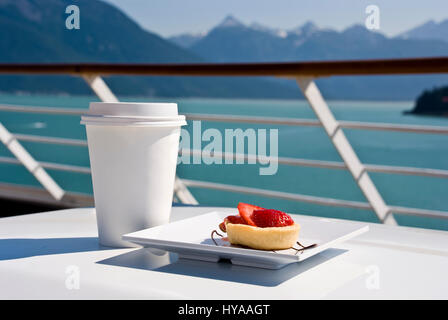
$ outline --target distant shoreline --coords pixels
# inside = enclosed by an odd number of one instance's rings
[[[448,111],[446,112],[416,112],[413,110],[406,110],[402,112],[405,115],[415,115],[420,116],[437,117],[448,117]]]

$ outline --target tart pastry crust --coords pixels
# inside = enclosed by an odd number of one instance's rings
[[[288,226],[280,227],[271,227],[263,228],[242,224],[234,224],[226,222],[226,228],[227,234],[230,244],[243,245],[251,248],[263,250],[278,250],[291,248],[296,242],[298,238],[300,227],[299,223]]]

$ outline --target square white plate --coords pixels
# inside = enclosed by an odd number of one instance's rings
[[[123,235],[122,239],[148,247],[177,253],[182,258],[216,262],[222,259],[230,260],[233,264],[272,269],[278,269],[288,264],[304,260],[328,248],[368,231],[368,226],[357,223],[337,221],[321,218],[299,218],[292,215],[295,222],[301,225],[298,241],[305,246],[316,244],[316,246],[298,253],[292,249],[274,251],[267,251],[231,246],[227,241],[221,240],[219,236],[214,236],[218,246],[211,240],[211,231],[216,230],[223,235],[218,226],[229,213],[215,212],[210,213],[139,231]]]

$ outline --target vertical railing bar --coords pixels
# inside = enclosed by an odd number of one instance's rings
[[[14,135],[10,133],[2,123],[0,123],[0,139],[2,142],[8,149],[25,167],[41,184],[51,195],[51,196],[57,200],[61,200],[65,193],[65,192],[53,179],[45,170],[31,155],[19,142]]]
[[[104,102],[118,102],[118,99],[110,89],[101,77],[97,75],[87,74],[81,75],[87,83],[98,97]],[[198,201],[194,197],[179,177],[176,176],[175,181],[174,190],[174,194],[175,198],[179,199],[182,203],[186,204],[190,204],[197,205]]]
[[[362,164],[342,130],[341,125],[335,118],[321,94],[312,77],[298,77],[297,82],[305,97],[308,101],[311,107],[318,117],[330,139],[346,165],[361,190],[374,210],[379,220],[386,224],[397,224],[389,208],[385,203],[373,182],[370,178],[364,165]]]

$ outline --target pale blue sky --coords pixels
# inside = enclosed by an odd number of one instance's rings
[[[230,13],[245,23],[257,22],[272,27],[291,29],[309,20],[314,21],[319,27],[329,27],[340,30],[356,23],[364,23],[366,16],[365,9],[367,5],[374,4],[380,8],[380,31],[388,35],[395,35],[421,24],[431,19],[438,21],[448,18],[448,0],[376,0],[372,1],[358,0],[104,0],[120,8],[139,23],[143,27],[158,34],[165,36],[188,32],[203,32],[214,26]]]

